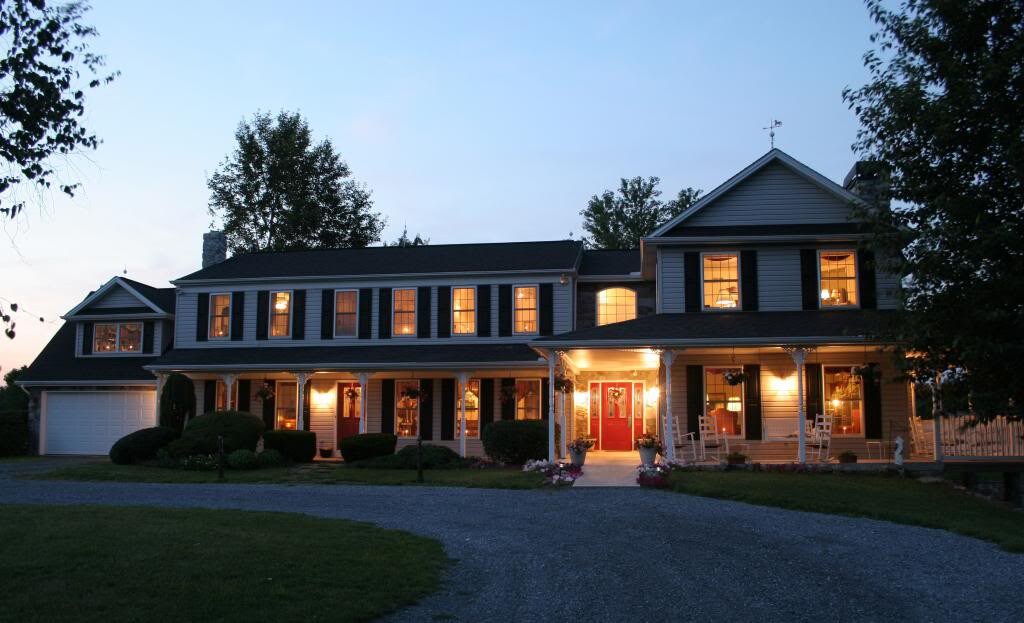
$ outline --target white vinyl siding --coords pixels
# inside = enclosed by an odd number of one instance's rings
[[[662,313],[681,313],[685,311],[684,290],[684,265],[682,249],[666,248],[661,251],[661,258],[658,270],[658,281],[657,286],[659,293]]]
[[[91,303],[88,307],[95,308],[118,308],[149,307],[128,291],[116,284],[105,294],[98,300]]]
[[[767,248],[757,250],[758,299],[760,311],[790,311],[802,309],[800,258],[800,250],[796,248]]]

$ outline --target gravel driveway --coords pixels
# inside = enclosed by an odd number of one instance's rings
[[[1020,584],[1024,574],[1024,556],[1005,553],[990,544],[940,531],[867,520],[797,512],[640,489],[600,489],[524,491],[363,486],[193,485],[45,482],[12,479],[14,471],[41,469],[42,463],[0,463],[0,503],[105,504],[214,507],[295,512],[368,521],[437,538],[457,561],[442,592],[392,618],[397,621],[583,621],[696,620],[709,621],[894,620],[918,621],[949,620],[1024,621]]]

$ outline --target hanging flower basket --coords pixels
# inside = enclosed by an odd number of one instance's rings
[[[411,387],[403,389],[399,396],[411,400],[415,400],[426,399],[427,395],[425,391],[418,388]]]
[[[500,391],[500,396],[501,402],[505,404],[514,403],[516,399],[517,395],[517,387],[514,385],[509,385],[507,386],[503,386]]]
[[[573,381],[564,375],[555,376],[554,383],[554,389],[559,392],[567,394],[572,392],[574,387]]]
[[[880,379],[880,372],[876,364],[864,364],[866,365],[857,366],[852,369],[852,374],[858,377],[866,384],[877,384]]]
[[[275,399],[274,383],[271,381],[264,381],[261,387],[255,392],[255,396],[260,400],[264,402]]]
[[[747,381],[747,374],[741,370],[734,370],[730,369],[725,371],[723,374],[724,379],[728,385],[733,386],[739,385]]]

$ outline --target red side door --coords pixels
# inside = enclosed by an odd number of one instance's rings
[[[633,439],[631,428],[633,398],[632,383],[600,383],[602,449],[612,451],[627,451],[632,449]]]
[[[343,438],[359,434],[360,409],[361,405],[359,383],[339,383],[337,387],[337,440],[339,444]]]

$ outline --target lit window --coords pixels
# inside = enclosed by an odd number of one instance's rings
[[[358,293],[354,290],[344,290],[335,292],[335,337],[355,337],[357,333],[357,303]]]
[[[275,428],[279,429],[294,430],[297,425],[296,409],[297,407],[297,384],[293,382],[278,381],[276,385],[275,396]]]
[[[514,289],[514,333],[519,334],[532,334],[537,333],[538,329],[537,320],[538,316],[537,305],[537,286],[516,286]]]
[[[851,366],[823,366],[824,397],[824,414],[833,417],[832,429],[833,435],[860,435],[862,431],[862,416],[863,408],[862,389],[860,377],[854,375]]]
[[[480,381],[476,379],[470,379],[467,383],[465,395],[466,439],[480,437],[480,421],[479,417],[480,409]],[[457,399],[456,410],[456,424],[455,437],[459,438],[461,434],[461,423],[462,401]]]
[[[471,287],[452,288],[452,333],[457,335],[476,334],[476,289]]]
[[[93,353],[127,353],[142,352],[142,322],[128,322],[126,323],[98,323],[93,326]]]
[[[215,294],[210,296],[209,338],[220,338],[229,337],[230,329],[231,303],[231,294]]]
[[[730,385],[726,380],[725,376],[726,372],[737,373],[742,372],[742,368],[705,368],[705,391],[706,395],[705,414],[714,418],[717,429],[720,434],[730,436],[740,436],[743,432],[743,384]]]
[[[636,317],[636,294],[633,290],[626,288],[608,288],[598,291],[597,296],[597,326],[635,319]]]
[[[393,290],[393,333],[397,336],[414,336],[416,331],[416,289],[397,289]]]
[[[226,387],[225,383],[221,380],[216,380],[216,388],[215,409],[219,411],[230,409],[227,404]],[[231,409],[236,409],[238,402],[238,383],[236,380],[232,387],[232,400]]]
[[[704,254],[703,259],[703,305],[705,309],[736,309],[739,305],[739,260],[737,254]]]
[[[856,256],[854,251],[821,251],[819,255],[820,289],[820,299],[822,307],[857,306],[856,265]]]
[[[291,332],[291,292],[285,291],[279,292],[272,292],[270,296],[270,333],[272,337],[288,337]]]
[[[419,381],[415,380],[396,381],[395,426],[396,435],[400,437],[414,437],[418,436],[419,408],[420,400],[422,399]]]
[[[540,380],[516,380],[516,420],[532,420],[541,419],[541,384]]]

